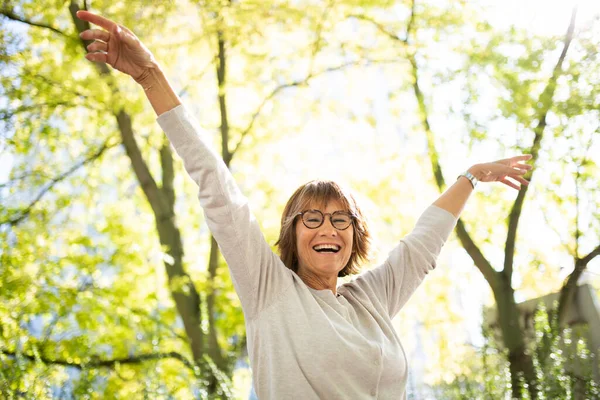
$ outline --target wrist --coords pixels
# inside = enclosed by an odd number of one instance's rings
[[[158,64],[152,63],[150,67],[146,68],[142,74],[135,79],[136,82],[142,86],[146,95],[157,115],[159,116],[181,104],[181,101],[170,84],[166,76]]]
[[[458,175],[457,179],[459,179],[462,177],[463,177],[467,180],[468,180],[473,190],[476,187],[479,180],[478,179],[470,170],[468,170]]]
[[[480,167],[480,165],[478,164],[476,164],[468,168],[466,172],[467,172],[473,175],[477,180],[478,181],[482,181],[483,177],[484,179],[485,174]]]
[[[160,67],[157,63],[152,63],[150,66],[146,67],[142,73],[133,79],[146,91],[147,91],[155,87],[160,86],[162,81],[166,79]]]

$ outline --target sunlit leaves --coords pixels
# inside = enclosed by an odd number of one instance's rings
[[[413,82],[406,56],[416,51],[425,103],[433,108],[431,121],[443,164],[522,151],[530,146],[540,107],[550,99],[538,99],[558,55],[560,38],[540,38],[518,29],[498,32],[472,2],[416,3],[417,18],[409,47],[404,44],[411,2],[380,1],[306,2],[225,1],[165,2],[93,1],[93,8],[134,29],[159,59],[216,147],[220,146],[220,112],[215,98],[226,94],[230,127],[229,148],[238,150],[231,169],[251,203],[271,245],[276,240],[281,207],[298,182],[314,174],[337,173],[361,194],[382,242],[382,254],[412,227],[418,207],[429,204],[436,194],[411,89]],[[165,267],[174,261],[158,240],[155,219],[123,149],[113,112],[123,109],[131,116],[139,147],[156,182],[161,186],[162,172],[158,151],[165,142],[142,93],[127,76],[101,77],[92,63],[86,62],[65,1],[7,2],[18,14],[60,30],[64,35],[38,26],[19,31],[2,18],[0,36],[1,89],[0,110],[1,149],[14,156],[8,181],[1,188],[0,222],[21,216],[32,199],[59,176],[105,144],[111,148],[53,186],[19,223],[0,226],[0,347],[40,357],[60,357],[84,365],[80,371],[22,357],[0,356],[8,372],[0,368],[0,384],[12,393],[27,390],[38,399],[62,392],[82,398],[119,398],[136,396],[189,398],[200,396],[201,380],[176,360],[152,360],[137,365],[122,363],[110,368],[85,367],[93,357],[119,357],[159,351],[179,351],[189,358],[189,344],[170,294],[196,287],[204,299],[209,290],[215,294],[214,316],[220,344],[232,366],[245,344],[242,311],[222,259],[215,280],[207,281],[208,233],[196,198],[197,189],[182,172],[181,161],[175,160],[176,220],[184,241],[184,267],[191,276],[167,282]],[[559,270],[596,245],[600,228],[597,181],[599,78],[597,28],[580,31],[559,80],[536,172],[527,222],[519,230],[514,286],[519,297],[533,297],[559,285]],[[431,352],[446,368],[431,375],[445,382],[458,375],[456,395],[473,399],[482,386],[489,398],[498,398],[509,383],[503,352],[489,345],[481,352],[458,344],[457,331],[466,318],[450,299],[458,286],[465,293],[482,284],[463,270],[436,271],[406,313],[432,331],[441,345]],[[503,266],[502,241],[506,233],[506,211],[515,193],[487,186],[476,193],[465,215],[467,227],[497,270]],[[228,70],[226,84],[217,88],[215,75],[217,31],[225,38]],[[377,18],[396,38],[391,38],[356,15]],[[455,263],[470,267],[472,262],[459,252]],[[362,98],[350,108],[341,103],[347,97]],[[318,147],[332,153],[315,162]],[[459,171],[445,170],[447,182],[452,182]],[[207,328],[207,307],[203,302],[203,328]],[[362,170],[355,174],[351,164],[361,164]],[[367,79],[375,68],[380,79]],[[540,226],[553,237],[539,235]]]
[[[600,391],[592,376],[593,372],[594,355],[588,349],[589,326],[579,325],[556,332],[549,327],[552,314],[548,314],[542,305],[532,317],[531,333],[533,342],[529,351],[533,355],[535,372],[540,382],[540,399],[572,398],[577,395],[583,398],[594,398],[599,395]],[[508,366],[504,352],[489,328],[485,327],[483,332],[486,339],[485,345],[478,349],[473,349],[474,355],[464,359],[470,368],[470,373],[459,374],[454,381],[438,385],[435,390],[441,398],[466,398],[473,399],[504,398],[511,390],[510,379],[507,379]],[[524,398],[529,399],[528,393],[523,393]]]

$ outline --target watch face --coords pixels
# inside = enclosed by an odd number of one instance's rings
[[[462,176],[463,176],[469,180],[473,188],[473,190],[478,182],[477,178],[474,175],[467,171],[465,171],[458,176],[458,178]]]
[[[469,172],[467,171],[461,175],[465,176],[469,181],[474,189],[477,183],[478,182],[476,177],[472,174]]]

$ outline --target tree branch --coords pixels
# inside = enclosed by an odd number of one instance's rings
[[[333,1],[329,0],[323,8],[319,20],[317,27],[313,30],[315,33],[315,39],[313,43],[309,65],[308,72],[312,73],[317,55],[321,49],[323,29],[324,22],[326,19],[333,5]]]
[[[1,183],[0,184],[0,189],[11,186],[16,182],[18,182],[26,179],[30,177],[36,177],[48,179],[50,177],[49,176],[39,171],[34,170],[15,177],[5,182]]]
[[[417,101],[421,123],[427,139],[429,156],[435,181],[439,191],[441,192],[445,189],[446,185],[439,159],[439,154],[435,146],[434,136],[429,119],[429,113],[424,96],[419,84],[419,69],[416,58],[416,54],[413,52],[408,52],[406,56],[411,66],[411,70],[413,77],[413,90]],[[498,274],[472,239],[467,231],[461,218],[457,223],[456,232],[461,244],[492,288],[498,287]],[[403,39],[376,21],[366,16],[355,16],[355,17],[369,22],[376,26],[378,30],[406,49],[410,42],[416,20],[415,1],[411,1],[411,14],[406,29],[405,38]]]
[[[41,190],[32,202],[21,212],[19,216],[0,221],[0,226],[7,224],[14,226],[16,225],[26,218],[31,212],[33,208],[43,197],[47,193],[58,183],[70,176],[80,168],[99,158],[106,150],[116,146],[118,143],[109,145],[106,141],[98,150],[88,157],[73,166],[68,170],[54,178],[51,181],[45,188]]]
[[[467,231],[462,219],[459,219],[457,223],[456,232],[462,246],[467,252],[473,261],[475,265],[480,271],[493,290],[500,289],[499,274],[492,266],[475,243]]]
[[[220,370],[226,370],[226,362],[218,342],[218,337],[215,316],[215,305],[216,299],[215,286],[215,282],[219,265],[219,250],[218,245],[214,237],[210,234],[210,240],[211,242],[208,269],[209,280],[207,280],[206,291],[207,319],[209,323],[208,328],[207,354]]]
[[[538,104],[541,104],[538,111],[538,123],[534,130],[535,134],[533,143],[530,149],[530,153],[533,161],[537,160],[546,125],[546,118],[553,104],[553,98],[556,88],[558,79],[562,72],[562,67],[568,50],[573,37],[577,12],[576,6],[572,12],[571,19],[564,40],[563,48],[559,58],[553,70],[552,75],[545,88],[538,100]],[[508,220],[508,228],[505,249],[504,269],[503,272],[510,283],[512,279],[515,246],[517,229],[528,187],[524,185],[519,192],[510,212]],[[531,180],[534,169],[524,176],[526,179]]]
[[[69,11],[70,13],[77,32],[79,34],[86,30],[91,29],[91,25],[86,21],[84,21],[76,17],[76,14],[80,9],[79,5],[74,1],[72,0],[69,6]],[[106,76],[110,75],[110,70],[107,65],[103,63],[95,62],[94,65],[98,71],[102,76]],[[77,38],[83,47],[84,51],[87,52],[87,46],[93,42],[93,40],[84,40],[79,37]]]
[[[0,14],[11,20],[23,23],[32,26],[40,28],[47,29],[53,32],[63,36],[71,40],[75,40],[73,37],[62,31],[54,27],[47,23],[39,22],[35,22],[25,18],[19,16],[10,10],[6,8],[0,9]]]
[[[567,311],[575,296],[577,288],[577,283],[586,268],[588,263],[596,256],[600,255],[600,245],[599,245],[587,255],[582,258],[576,258],[573,272],[567,278],[560,292],[557,317],[556,321],[558,325],[553,327],[556,329],[565,325],[566,321]]]
[[[408,45],[409,44],[409,40],[413,32],[415,20],[416,10],[416,2],[417,1],[413,0],[411,2],[411,15],[408,23],[406,29],[405,38],[404,43]]]
[[[189,345],[190,341],[188,337],[180,334],[175,331],[173,325],[166,323],[161,319],[150,314],[146,310],[139,308],[134,308],[129,308],[128,310],[133,314],[146,318],[154,322],[158,326],[168,331],[175,337],[181,340],[185,343]]]
[[[170,144],[165,135],[163,138],[163,144],[160,150],[160,156],[162,171],[162,183],[161,190],[167,202],[170,213],[174,213],[175,196],[174,187],[174,169],[173,158]]]
[[[218,55],[215,55],[199,73],[191,76],[187,79],[188,83],[178,92],[178,97],[184,97],[186,94],[189,88],[192,84],[197,84],[210,69],[215,61],[218,59]]]
[[[140,185],[155,215],[158,219],[169,218],[169,208],[166,200],[162,194],[143,157],[140,149],[137,144],[133,130],[131,119],[128,113],[121,109],[116,115],[115,114],[125,150],[131,162],[132,167]]]
[[[600,255],[600,245],[599,245],[587,255],[582,258],[579,259],[579,260],[582,265],[587,266],[592,259],[599,255]]]
[[[397,62],[397,59],[383,60],[367,60],[362,59],[358,60],[347,62],[340,65],[324,69],[324,70],[308,74],[305,78],[280,85],[271,90],[269,94],[265,96],[250,119],[250,121],[246,127],[241,133],[240,138],[231,152],[231,159],[237,153],[244,139],[250,132],[253,126],[266,104],[275,97],[278,93],[287,88],[304,86],[308,84],[310,80],[317,77],[325,74],[331,72],[339,71],[349,67],[364,64],[390,62]]]
[[[221,121],[220,128],[222,143],[222,157],[225,164],[228,168],[232,157],[229,147],[229,130],[228,112],[226,100],[226,76],[227,68],[226,45],[224,35],[222,31],[218,28],[217,32],[218,52],[218,62],[216,66],[217,81],[218,87],[218,98],[220,113],[220,117]]]
[[[368,22],[375,26],[380,32],[387,36],[395,42],[408,46],[409,34],[413,25],[414,17],[414,0],[413,2],[412,11],[407,26],[406,37],[403,39],[394,33],[389,30],[379,22],[365,15],[359,14],[352,14],[348,16],[354,18]]]
[[[9,119],[18,114],[30,111],[37,110],[41,108],[48,107],[55,108],[61,106],[74,107],[78,106],[72,102],[58,101],[51,103],[41,103],[18,107],[12,110],[8,109],[0,109],[0,120],[8,121]]]
[[[208,322],[208,332],[206,346],[206,353],[219,370],[226,370],[226,361],[218,341],[215,317],[215,281],[219,264],[219,249],[214,237],[210,234],[210,239],[211,243],[208,267],[208,276],[206,288],[206,319]],[[227,61],[226,40],[224,34],[220,27],[216,30],[217,46],[218,44],[216,71],[218,91],[218,99],[220,114],[220,129],[222,145],[222,158],[227,168],[229,168],[233,153],[230,151],[229,144],[230,127],[229,123],[226,96],[227,74]]]
[[[46,364],[57,365],[75,368],[80,370],[88,368],[112,368],[119,364],[140,364],[146,361],[154,360],[175,359],[181,362],[187,368],[196,374],[194,365],[184,356],[176,352],[142,354],[134,356],[118,358],[107,360],[103,360],[98,357],[92,357],[87,361],[78,362],[68,359],[56,359],[47,357],[40,355],[37,356],[32,354],[20,353],[3,349],[0,349],[0,354],[12,357],[21,357],[35,362],[39,360]]]
[[[439,154],[435,146],[434,136],[429,119],[429,111],[422,91],[419,84],[419,69],[414,52],[409,52],[406,56],[411,66],[412,77],[413,79],[412,86],[417,102],[420,121],[427,140],[428,151],[435,182],[438,189],[441,193],[445,189],[446,185],[439,159]],[[498,274],[469,235],[463,222],[459,219],[456,229],[457,235],[463,247],[467,252],[476,266],[481,272],[492,288],[498,287]],[[413,0],[411,6],[411,13],[407,25],[405,38],[403,39],[376,21],[368,17],[360,15],[354,17],[370,22],[376,26],[378,30],[387,36],[395,42],[406,48],[410,42],[416,20],[415,7],[415,1]]]
[[[164,262],[169,282],[171,294],[175,302],[176,308],[183,322],[186,333],[190,341],[194,361],[200,363],[203,358],[203,342],[204,334],[201,327],[200,302],[200,296],[191,278],[187,273],[183,265],[183,257],[184,253],[180,230],[176,227],[175,215],[169,204],[169,200],[158,186],[143,157],[136,141],[130,115],[123,108],[113,113],[116,118],[126,152],[129,158],[136,177],[153,212],[160,243],[166,250],[169,257]],[[69,7],[73,22],[78,32],[82,32],[90,27],[89,23],[76,17],[76,13],[80,9],[76,1],[72,0]],[[101,76],[110,76],[110,70],[105,63],[94,63]],[[114,96],[118,96],[118,89],[108,82]],[[85,48],[89,41],[81,41],[81,45]]]

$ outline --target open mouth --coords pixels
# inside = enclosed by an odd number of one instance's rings
[[[313,247],[314,250],[320,253],[336,253],[340,251],[340,246],[332,244],[323,244],[321,245],[317,245]]]

